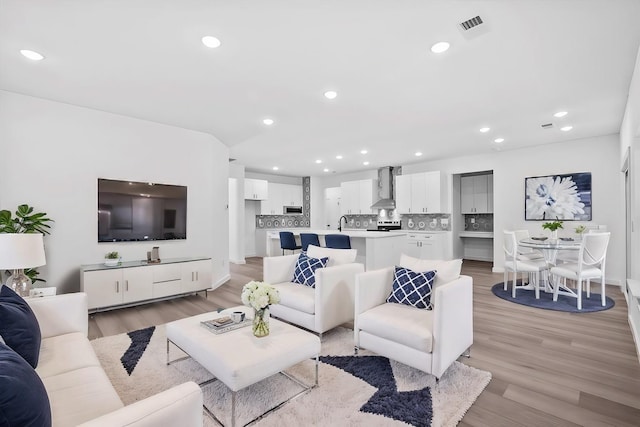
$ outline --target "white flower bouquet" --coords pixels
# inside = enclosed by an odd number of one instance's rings
[[[254,308],[253,331],[254,335],[258,337],[263,337],[269,335],[269,305],[278,303],[280,299],[278,291],[272,286],[263,282],[251,281],[244,286],[241,296],[243,304]]]
[[[265,308],[272,304],[277,304],[280,300],[278,292],[275,288],[270,285],[263,282],[252,281],[243,286],[241,298],[243,304],[252,307],[256,310],[260,310]]]

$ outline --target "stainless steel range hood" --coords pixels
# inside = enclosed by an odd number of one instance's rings
[[[395,209],[396,205],[395,206],[393,187],[394,189],[394,182],[393,167],[388,166],[378,169],[378,194],[380,199],[371,206],[372,209]]]

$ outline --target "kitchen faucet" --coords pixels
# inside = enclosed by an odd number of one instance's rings
[[[341,226],[343,217],[345,220],[345,226],[348,222],[347,216],[343,215],[339,218],[338,229],[340,231],[342,231],[342,227]]]

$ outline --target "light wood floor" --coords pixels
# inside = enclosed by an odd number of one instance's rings
[[[492,372],[491,382],[465,416],[459,426],[640,426],[640,366],[627,320],[627,307],[622,293],[615,287],[607,287],[608,295],[616,301],[613,309],[597,313],[573,314],[536,309],[511,303],[495,297],[490,291],[491,285],[502,281],[502,275],[491,273],[490,263],[464,261],[462,273],[474,277],[474,345],[469,359],[461,358],[462,363]],[[249,258],[246,265],[231,265],[231,280],[204,298],[204,294],[92,315],[89,324],[89,336],[93,338],[122,333],[217,309],[240,304],[240,289],[248,281],[262,278],[262,258]]]

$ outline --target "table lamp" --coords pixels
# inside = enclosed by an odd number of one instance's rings
[[[29,277],[24,274],[24,269],[38,267],[46,264],[42,234],[30,233],[23,234],[15,233],[0,233],[0,270],[12,270],[12,273],[4,284],[23,297],[28,296],[32,287],[32,283]]]

